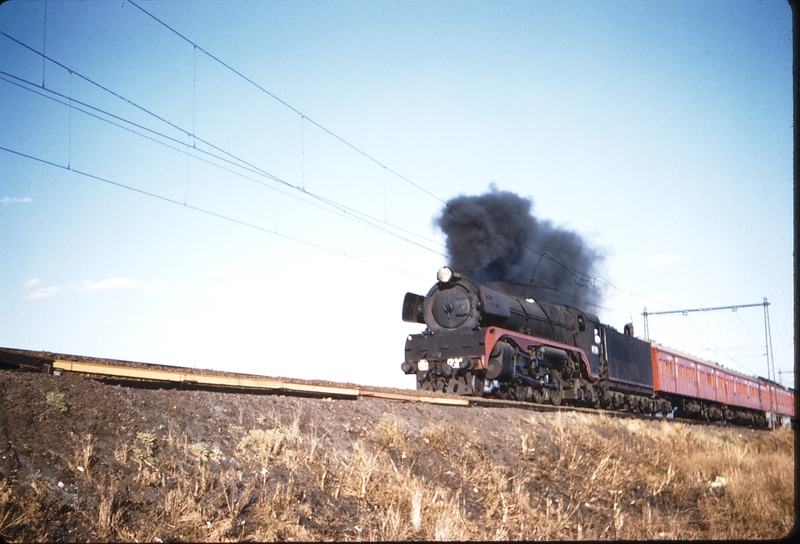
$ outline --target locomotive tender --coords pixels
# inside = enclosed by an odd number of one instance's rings
[[[626,325],[623,333],[600,322],[596,315],[566,305],[549,303],[529,297],[516,285],[496,282],[480,285],[461,273],[444,266],[439,270],[436,283],[425,297],[407,292],[403,305],[403,320],[428,326],[421,334],[410,335],[406,342],[403,372],[416,375],[418,389],[477,396],[492,395],[497,397],[557,405],[566,403],[646,414],[660,414],[758,426],[778,424],[787,425],[794,415],[793,391],[769,380],[747,376],[651,342],[634,338],[632,324]]]

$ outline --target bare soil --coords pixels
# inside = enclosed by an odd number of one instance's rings
[[[372,399],[342,400],[259,394],[125,387],[67,373],[61,376],[0,370],[0,536],[7,541],[67,541],[394,540],[784,538],[794,527],[794,432],[785,430],[769,432],[655,421],[636,421],[573,413],[542,413],[504,408],[453,407]]]

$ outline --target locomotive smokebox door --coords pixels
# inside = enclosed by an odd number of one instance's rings
[[[478,300],[476,286],[470,282],[458,281],[459,282],[444,283],[440,282],[433,286],[424,300],[424,320],[430,330],[435,333],[441,332],[470,331],[477,327],[480,319],[480,313],[476,308]]]

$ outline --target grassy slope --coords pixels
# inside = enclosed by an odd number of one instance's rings
[[[757,432],[744,429],[705,427],[568,413],[542,414],[516,410],[424,406],[376,400],[344,401],[200,392],[131,390],[69,376],[57,377],[0,373],[0,535],[8,541],[79,540],[169,541],[282,540],[709,539],[777,538],[787,535],[794,523],[794,435],[791,431]]]

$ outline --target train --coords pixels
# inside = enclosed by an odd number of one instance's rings
[[[406,292],[402,310],[402,321],[427,325],[423,332],[407,336],[402,372],[416,376],[417,389],[472,396],[489,396],[526,402],[575,405],[628,412],[662,418],[684,418],[757,427],[794,426],[794,391],[771,380],[743,374],[645,339],[635,338],[632,324],[625,325],[622,332],[601,322],[595,314],[568,305],[552,303],[529,296],[521,285],[499,282],[475,283],[468,274],[444,266],[437,272],[437,281],[425,296]]]

